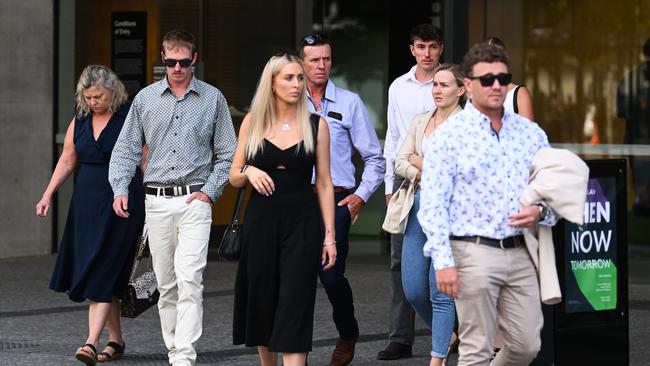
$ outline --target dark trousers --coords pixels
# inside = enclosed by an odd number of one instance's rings
[[[414,329],[415,313],[409,302],[406,299],[402,285],[401,258],[402,258],[403,238],[403,234],[393,234],[391,237],[391,255],[390,278],[390,306],[389,341],[409,345],[413,345],[414,339]]]
[[[354,315],[353,294],[349,283],[345,275],[345,268],[349,247],[349,242],[348,238],[351,222],[351,217],[347,206],[338,207],[336,204],[347,196],[350,192],[339,192],[335,194],[335,239],[337,242],[337,258],[334,267],[328,270],[320,270],[319,276],[333,309],[333,319],[341,339],[348,340],[352,340],[359,336],[359,330],[357,321]],[[324,228],[322,225],[322,232],[324,238]]]
[[[390,303],[389,326],[389,341],[409,345],[413,345],[414,341],[414,331],[415,313],[405,296],[402,284],[402,273],[401,269],[402,261],[403,234],[393,234],[391,237],[391,253],[390,276]],[[394,191],[396,191],[402,182],[397,175],[394,184]]]

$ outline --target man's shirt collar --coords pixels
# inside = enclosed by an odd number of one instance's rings
[[[431,82],[432,82],[433,78],[425,82],[421,82],[418,80],[417,80],[415,72],[416,72],[417,66],[418,65],[414,65],[407,73],[407,80],[412,81],[419,84],[427,84]]]
[[[491,124],[490,118],[479,110],[471,102],[467,102],[465,108],[464,108],[470,115],[474,117],[478,120],[487,124]],[[501,119],[503,125],[508,121],[517,116],[513,112],[509,111],[505,108],[503,108],[503,115]]]
[[[328,78],[328,82],[326,86],[324,98],[330,101],[335,102],[336,102],[336,87],[332,80]]]
[[[336,87],[332,80],[328,79],[324,94],[323,99],[325,99],[332,102],[336,102]],[[313,100],[310,92],[308,88],[306,88],[307,92],[307,94],[310,100]]]
[[[198,81],[198,80],[194,74],[192,74],[192,77],[188,86],[184,94],[185,95],[190,91],[194,92],[199,95],[203,92],[203,87]],[[168,91],[172,94],[174,94],[170,86],[166,74],[165,77],[157,83],[157,91],[159,95],[161,95]]]

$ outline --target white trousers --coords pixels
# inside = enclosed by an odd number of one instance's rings
[[[147,226],[149,231],[149,243],[154,271],[156,275],[160,297],[158,303],[163,338],[168,351],[169,362],[177,366],[193,366],[196,361],[196,352],[193,345],[202,334],[203,307],[202,302],[203,282],[203,271],[206,265],[212,213],[210,204],[196,199],[186,204],[187,195],[169,198],[146,195],[145,201]]]

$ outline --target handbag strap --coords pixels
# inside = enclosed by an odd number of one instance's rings
[[[518,102],[517,97],[518,99],[518,93],[521,86],[522,85],[517,85],[514,90],[513,101],[513,109],[515,114],[517,114],[519,113]]]
[[[314,142],[314,146],[316,146],[320,119],[321,117],[317,114],[312,113],[310,116],[310,120]]]
[[[242,203],[246,187],[244,186],[239,189],[238,192],[237,196],[234,210],[231,222],[234,224],[238,224],[239,217]]]

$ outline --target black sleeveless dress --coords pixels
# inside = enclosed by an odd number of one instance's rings
[[[108,180],[108,168],[111,154],[129,110],[129,104],[119,108],[113,115],[96,141],[93,135],[91,115],[76,118],[73,139],[77,156],[78,168],[75,174],[74,190],[56,263],[49,287],[58,292],[67,292],[70,299],[78,303],[87,299],[100,302],[111,302],[113,296],[120,297],[126,287],[132,266],[137,238],[141,234],[144,221],[144,191],[140,169],[136,168],[135,175],[129,187],[128,205],[130,215],[128,219],[119,218],[112,209],[113,192]]]
[[[236,278],[234,308],[233,343],[249,346],[267,346],[271,352],[287,352],[298,353],[310,351],[312,346],[313,323],[317,277],[320,266],[322,249],[319,206],[311,184],[312,172],[315,162],[314,152],[307,154],[301,142],[283,151],[265,139],[262,152],[257,154],[250,164],[264,171],[273,179],[276,190],[268,197],[253,191],[247,206],[243,231],[242,251]],[[312,130],[317,131],[317,119],[312,118]]]

